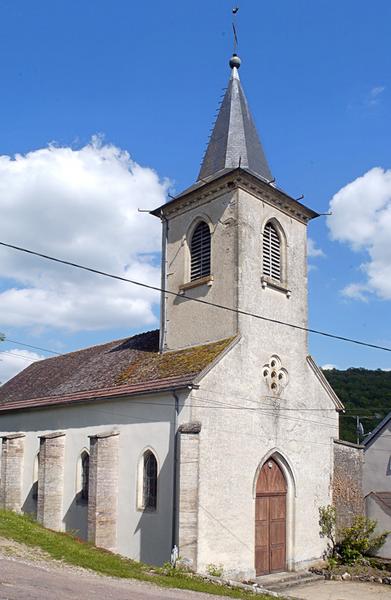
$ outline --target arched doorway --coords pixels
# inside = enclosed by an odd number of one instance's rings
[[[274,459],[270,458],[265,463],[260,471],[256,486],[255,529],[255,567],[257,576],[286,570],[286,524],[287,484],[283,473],[279,465]]]

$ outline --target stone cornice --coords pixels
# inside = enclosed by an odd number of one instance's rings
[[[287,215],[305,224],[310,220],[318,216],[318,213],[308,208],[282,191],[262,181],[247,171],[238,168],[210,181],[193,187],[168,203],[151,213],[157,216],[161,212],[167,219],[201,206],[217,198],[223,194],[239,189],[246,191],[256,197],[261,201],[273,206]]]

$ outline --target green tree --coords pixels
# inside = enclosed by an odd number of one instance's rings
[[[372,370],[361,368],[350,368],[344,371],[335,369],[323,371],[325,376],[345,407],[346,414],[340,414],[340,439],[356,443],[356,415],[360,416],[366,434],[372,431],[381,420],[388,414],[391,404],[391,373],[380,369]]]

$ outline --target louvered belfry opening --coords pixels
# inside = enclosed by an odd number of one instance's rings
[[[190,254],[191,252],[191,281],[210,275],[211,269],[211,236],[209,228],[206,222],[202,221],[195,228],[191,241]]]
[[[267,223],[264,229],[263,238],[263,275],[270,277],[281,282],[281,241],[276,229],[272,223]]]

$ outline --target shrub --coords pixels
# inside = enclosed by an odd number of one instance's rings
[[[320,507],[319,514],[320,536],[329,540],[325,558],[327,558],[330,567],[335,566],[336,562],[347,564],[363,561],[364,557],[374,554],[384,545],[389,531],[385,531],[379,534],[374,533],[378,523],[364,516],[356,516],[353,521],[351,527],[346,527],[337,532],[336,523],[336,510],[334,506],[330,506]],[[341,540],[337,543],[336,539]]]
[[[206,570],[209,575],[217,577],[221,577],[223,573],[223,565],[220,564],[218,565],[211,563],[206,566]]]
[[[350,564],[367,556],[376,553],[385,543],[387,536],[390,532],[388,531],[378,534],[375,533],[377,522],[364,516],[357,516],[354,519],[351,527],[346,527],[341,530],[341,539],[338,550],[342,560],[348,564]]]
[[[321,507],[319,509],[319,514],[320,536],[329,540],[326,552],[326,558],[335,557],[336,551],[336,510],[334,506],[330,505],[329,506]]]

